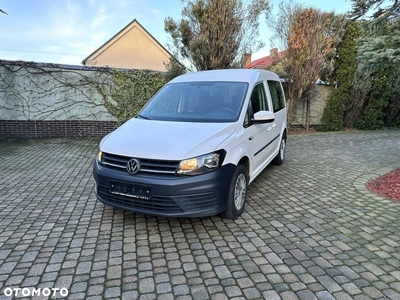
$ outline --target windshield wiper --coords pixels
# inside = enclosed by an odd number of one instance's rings
[[[139,114],[136,116],[144,119],[149,120],[151,119],[147,117]]]

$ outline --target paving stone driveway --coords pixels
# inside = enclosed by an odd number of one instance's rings
[[[400,131],[381,131],[377,132],[318,134],[289,137],[287,159],[283,166],[270,166],[251,184],[246,211],[242,217],[234,221],[217,217],[189,219],[167,219],[141,215],[114,209],[97,202],[93,193],[92,162],[97,150],[98,139],[62,139],[11,141],[0,141],[0,299],[12,299],[4,295],[14,288],[42,289],[67,288],[69,292],[68,299],[309,299],[400,299],[400,205],[369,193],[364,186],[367,180],[400,166]]]

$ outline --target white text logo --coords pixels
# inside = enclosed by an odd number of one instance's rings
[[[4,293],[5,296],[22,296],[26,297],[39,296],[45,296],[47,297],[51,295],[54,296],[58,296],[58,294],[63,297],[65,297],[69,295],[68,289],[64,288],[58,289],[60,288],[42,288],[44,289],[38,288],[39,289],[31,288],[5,288]]]

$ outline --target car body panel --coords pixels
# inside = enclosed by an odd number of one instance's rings
[[[157,121],[133,118],[114,131],[103,140],[100,147],[103,152],[118,154],[124,156],[146,158],[155,158],[163,160],[180,160],[206,154],[215,151],[219,145],[233,133],[235,129],[235,123],[207,123],[169,122]]]

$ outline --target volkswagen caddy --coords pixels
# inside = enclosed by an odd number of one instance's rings
[[[280,80],[276,74],[263,70],[228,69],[197,72],[179,76],[168,83],[147,103],[137,116],[128,121],[102,139],[94,165],[95,192],[99,201],[114,207],[146,214],[169,217],[196,217],[220,214],[224,217],[235,219],[241,215],[245,207],[248,186],[269,163],[282,164],[285,158],[286,140],[287,136],[285,99]]]

